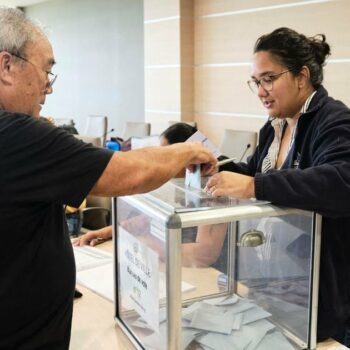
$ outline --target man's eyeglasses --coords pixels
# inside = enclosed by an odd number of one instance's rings
[[[19,55],[14,54],[10,54],[32,65],[38,69],[46,73],[49,81],[48,88],[51,88],[56,80],[58,76],[49,71],[47,71],[40,67],[23,57]]]
[[[273,90],[273,82],[279,78],[282,75],[292,70],[293,69],[288,69],[279,73],[262,77],[260,80],[256,79],[252,79],[247,81],[247,83],[251,91],[255,94],[257,94],[260,86],[262,86],[264,90],[269,91]]]

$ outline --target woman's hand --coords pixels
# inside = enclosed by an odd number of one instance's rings
[[[250,198],[255,197],[255,186],[254,177],[252,177],[232,172],[223,171],[212,176],[208,181],[204,190],[208,192],[214,197],[225,196],[229,196],[237,198]]]

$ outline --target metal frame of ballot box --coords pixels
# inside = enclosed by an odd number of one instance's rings
[[[146,349],[141,341],[121,318],[119,301],[120,293],[118,274],[118,263],[119,259],[117,246],[118,228],[118,213],[117,209],[118,201],[122,201],[151,217],[165,230],[166,268],[166,287],[167,349],[172,350],[182,349],[181,322],[182,297],[181,292],[181,253],[181,237],[182,229],[199,225],[203,225],[223,223],[229,223],[231,228],[229,232],[229,252],[228,290],[214,296],[229,295],[236,291],[237,286],[231,271],[235,271],[234,260],[236,245],[236,226],[240,220],[281,216],[281,215],[311,213],[302,210],[278,207],[266,202],[262,204],[250,204],[242,206],[217,208],[211,208],[207,210],[202,210],[178,212],[169,204],[165,203],[159,204],[156,200],[152,199],[152,195],[146,194],[117,198],[113,198],[113,214],[112,221],[113,225],[115,270],[115,320],[135,346],[139,349]],[[308,334],[308,345],[303,341],[282,326],[283,333],[302,349],[316,349],[316,337],[319,277],[321,234],[322,217],[318,214],[312,212],[312,254],[310,258],[310,264],[309,313],[308,318],[310,328]]]

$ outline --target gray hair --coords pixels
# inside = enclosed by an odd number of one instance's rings
[[[0,7],[0,52],[6,51],[15,55],[24,56],[28,44],[33,43],[39,34],[45,35],[41,27],[25,16],[25,14],[20,10],[14,8]]]

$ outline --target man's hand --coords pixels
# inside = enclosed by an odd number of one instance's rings
[[[203,169],[202,173],[205,175],[212,171],[215,166],[217,161],[212,152],[199,143],[178,143],[163,147],[152,147],[133,150],[126,152],[118,152],[114,153],[107,166],[93,188],[90,193],[95,195],[104,196],[121,196],[152,191],[171,179],[181,172],[185,168],[195,165],[202,164]]]
[[[205,147],[204,147],[202,143],[198,142],[188,142],[190,143],[186,143],[186,145],[190,145],[193,149],[194,155],[190,160],[187,165],[187,169],[188,168],[193,171],[193,165],[200,164],[201,164],[201,172],[202,176],[206,176],[212,173],[215,169],[215,167],[217,163],[217,159],[216,159],[211,151]]]
[[[212,194],[213,197],[225,196],[229,196],[237,198],[250,198],[255,197],[255,186],[254,177],[252,177],[232,172],[223,171],[212,176],[208,181],[205,188],[206,191]]]

